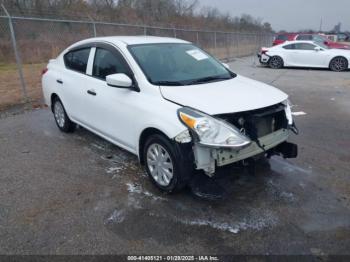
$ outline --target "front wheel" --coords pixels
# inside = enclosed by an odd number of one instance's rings
[[[148,174],[152,182],[161,190],[169,193],[180,190],[186,186],[188,182],[192,172],[192,168],[185,164],[183,160],[183,156],[181,154],[177,149],[175,143],[171,141],[165,137],[159,134],[156,134],[149,137],[146,142],[143,151],[143,156],[145,163],[145,167]]]
[[[72,132],[75,130],[76,125],[70,120],[68,116],[60,99],[56,98],[57,99],[54,99],[52,108],[56,124],[60,130],[67,133]]]
[[[269,63],[270,68],[277,69],[279,69],[283,67],[284,65],[283,59],[281,57],[277,56],[272,56],[269,60],[268,65]]]
[[[334,71],[338,72],[346,70],[348,67],[348,62],[346,58],[342,57],[336,57],[332,59],[329,66],[332,71]]]

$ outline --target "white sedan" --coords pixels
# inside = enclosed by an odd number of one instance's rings
[[[88,39],[74,44],[66,49],[43,70],[42,84],[45,101],[51,108],[58,128],[64,132],[72,132],[77,124],[138,156],[154,184],[164,191],[169,192],[180,189],[189,182],[195,169],[202,170],[209,176],[213,176],[217,167],[253,158],[264,153],[269,156],[279,154],[285,157],[297,157],[297,146],[286,141],[291,131],[297,132],[293,120],[287,94],[273,87],[235,74],[225,65],[191,43],[178,39],[154,37],[134,37],[108,37]]]
[[[272,48],[262,48],[261,52],[258,55],[259,59],[262,64],[266,64],[272,68],[276,69],[284,67],[301,67],[324,68],[329,68],[333,71],[343,71],[350,68],[350,50],[332,49],[321,43],[310,41],[288,41],[283,44],[271,47]]]

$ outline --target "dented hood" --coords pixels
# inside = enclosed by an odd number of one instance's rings
[[[162,86],[160,87],[162,95],[166,99],[181,105],[191,107],[211,115],[247,111],[261,108],[273,105],[281,102],[287,99],[288,97],[285,93],[271,86],[242,76],[237,75],[236,77],[228,80],[208,83],[188,86]]]

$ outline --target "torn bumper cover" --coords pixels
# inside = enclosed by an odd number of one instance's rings
[[[238,146],[219,145],[213,146],[209,144],[204,144],[195,136],[193,132],[188,132],[186,134],[181,134],[175,139],[179,143],[178,138],[184,142],[188,142],[191,135],[192,147],[196,168],[204,170],[206,174],[210,176],[214,174],[216,166],[223,166],[253,157],[263,153],[268,157],[276,154],[281,155],[285,158],[292,158],[297,156],[297,145],[286,142],[291,131],[297,134],[297,129],[293,121],[291,113],[289,102],[284,102],[269,107],[245,112],[219,115],[214,117],[226,123],[235,127],[243,135],[249,139],[249,143],[242,144]]]
[[[215,173],[216,166],[222,166],[230,164],[253,157],[262,153],[265,153],[269,157],[273,155],[280,155],[286,158],[295,158],[297,155],[297,145],[287,142],[286,141],[289,135],[290,131],[287,129],[282,129],[277,131],[259,138],[260,147],[257,142],[252,142],[250,145],[239,150],[235,149],[219,148],[211,148],[203,146],[199,144],[195,144],[193,148],[195,158],[195,162],[197,169],[201,169],[205,171],[207,175],[211,175]]]

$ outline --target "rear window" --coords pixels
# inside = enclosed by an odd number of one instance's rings
[[[69,69],[83,73],[87,72],[86,71],[88,61],[90,50],[90,48],[84,48],[86,49],[82,49],[71,51],[64,55],[64,62],[67,68]]]
[[[277,35],[276,37],[276,41],[277,40],[287,41],[288,40],[288,36],[286,35]]]

